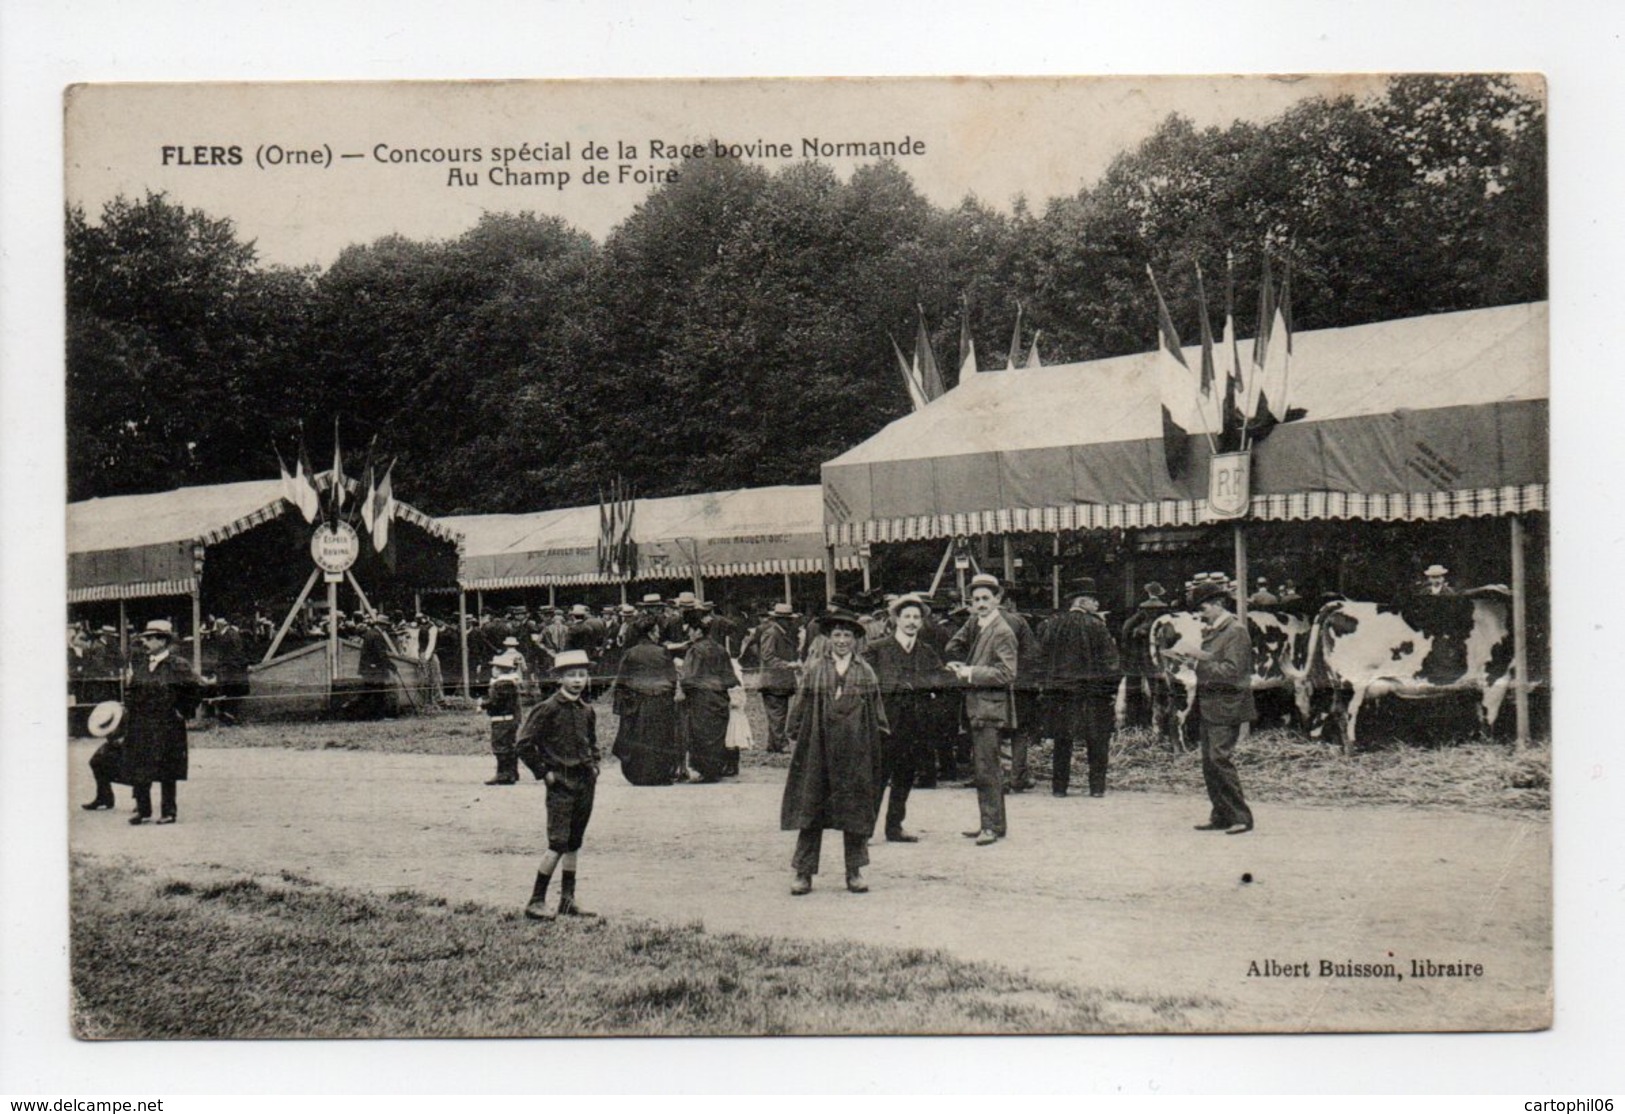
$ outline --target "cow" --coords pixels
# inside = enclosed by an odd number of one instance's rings
[[[1279,718],[1291,723],[1294,705],[1301,709],[1311,625],[1305,616],[1284,611],[1249,609],[1247,618],[1254,661],[1252,686],[1262,718]],[[1194,726],[1188,723],[1195,704],[1195,672],[1187,659],[1171,655],[1169,651],[1200,648],[1202,624],[1196,613],[1180,611],[1159,616],[1148,628],[1152,663],[1158,673],[1152,727],[1183,745]]]
[[[1309,641],[1308,665],[1299,694],[1299,708],[1307,717],[1313,700],[1330,712],[1311,727],[1318,736],[1328,719],[1340,727],[1345,753],[1351,752],[1357,737],[1359,715],[1369,699],[1390,696],[1411,700],[1476,694],[1478,722],[1483,730],[1492,730],[1513,679],[1508,593],[1504,586],[1494,585],[1451,596],[1415,597],[1397,605],[1345,600],[1325,604],[1315,619]]]

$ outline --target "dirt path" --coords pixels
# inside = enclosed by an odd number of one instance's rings
[[[975,821],[975,795],[967,789],[922,790],[911,797],[909,826],[923,837],[917,845],[874,843],[868,896],[843,890],[838,836],[826,837],[824,872],[807,898],[788,895],[791,836],[776,827],[782,773],[750,767],[739,784],[633,789],[611,765],[603,777],[581,869],[582,903],[609,916],[704,924],[709,930],[940,948],[964,958],[997,962],[1066,983],[1157,994],[1187,1004],[1201,1028],[1274,1031],[1529,1028],[1550,1018],[1550,826],[1545,819],[1392,808],[1260,807],[1257,832],[1238,837],[1194,832],[1206,801],[1143,793],[1057,799],[1043,792],[1010,798],[1011,838],[983,849],[958,834]],[[544,842],[541,787],[485,788],[489,758],[261,749],[193,749],[192,780],[181,787],[181,824],[127,826],[128,790],[115,812],[74,812],[70,832],[74,851],[167,869],[202,863],[270,875],[285,870],[324,883],[385,893],[401,889],[507,907],[523,904]],[[1395,965],[1404,979],[1319,977],[1320,962]],[[1483,964],[1481,978],[1411,977],[1412,959]],[[73,800],[89,799],[88,743],[72,746]],[[1309,977],[1252,977],[1270,961],[1308,964]]]

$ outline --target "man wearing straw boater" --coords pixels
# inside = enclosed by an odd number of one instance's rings
[[[760,691],[768,726],[767,750],[781,754],[786,748],[786,724],[789,706],[797,685],[797,670],[800,666],[794,641],[787,626],[793,614],[791,604],[778,601],[765,616],[756,631],[760,668]]]
[[[1007,834],[1003,780],[999,751],[999,734],[1012,723],[1011,688],[1018,675],[1017,636],[1000,610],[1001,585],[996,576],[977,574],[970,583],[972,616],[950,642],[945,652],[950,670],[965,689],[965,713],[970,730],[979,813],[979,828],[963,834],[975,838],[978,846],[991,845]]]
[[[563,650],[554,661],[560,687],[553,695],[529,710],[517,734],[519,753],[532,754],[546,784],[546,822],[548,849],[538,868],[531,896],[524,912],[527,919],[550,921],[558,915],[592,917],[575,903],[577,859],[592,812],[600,758],[597,741],[595,709],[582,698],[589,682],[591,661],[584,650]],[[557,913],[548,911],[545,902],[552,875],[562,865],[562,885]]]
[[[1196,696],[1201,722],[1201,749],[1204,779],[1212,806],[1208,822],[1196,826],[1199,831],[1223,831],[1234,836],[1253,830],[1253,816],[1244,798],[1232,756],[1242,724],[1256,718],[1251,683],[1253,665],[1250,638],[1240,621],[1223,606],[1228,590],[1218,583],[1198,585],[1191,600],[1204,624],[1201,647],[1179,653],[1192,662],[1196,675]]]

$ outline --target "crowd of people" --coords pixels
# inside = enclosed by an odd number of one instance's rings
[[[1239,586],[1223,573],[1200,573],[1187,580],[1178,604],[1155,582],[1119,627],[1108,626],[1094,579],[1071,581],[1065,607],[1046,616],[1024,615],[1014,604],[1009,583],[978,573],[957,607],[922,593],[860,597],[806,618],[785,601],[762,607],[754,625],[736,608],[719,609],[690,592],[604,608],[516,608],[471,618],[462,634],[489,724],[496,772],[486,785],[516,785],[521,762],[547,788],[548,844],[526,915],[537,919],[586,914],[575,902],[575,873],[599,771],[595,702],[606,694],[617,723],[611,752],[631,785],[711,784],[738,775],[746,661],[752,663],[767,725],[766,751],[791,755],[781,803],[781,828],[795,832],[791,894],[810,893],[827,829],[842,832],[846,887],[863,894],[870,841],[919,842],[906,826],[910,793],[964,780],[977,791],[976,823],[963,834],[985,847],[1009,836],[1006,796],[1036,788],[1029,753],[1041,739],[1052,744],[1049,787],[1056,798],[1070,795],[1074,755],[1081,752],[1089,797],[1106,795],[1120,680],[1154,673],[1147,634],[1156,617],[1183,606],[1202,619],[1201,646],[1175,649],[1195,670],[1203,771],[1211,808],[1197,830],[1244,834],[1255,824],[1232,759],[1243,725],[1253,720],[1251,637],[1228,607]],[[152,783],[160,784],[159,824],[178,820],[177,783],[187,777],[186,723],[206,697],[222,723],[235,722],[265,624],[220,618],[205,625],[211,671],[201,677],[177,650],[174,626],[164,619],[149,622],[126,657],[117,627],[69,627],[70,726],[106,739],[90,761],[98,790],[86,810],[111,809],[115,782],[132,786],[136,825],[153,818]],[[424,687],[434,702],[445,697],[444,671],[427,665],[457,647],[457,630],[424,614],[398,618],[374,612],[345,623],[361,640],[362,695],[387,691],[394,655],[424,662]],[[1272,588],[1261,576],[1248,603],[1286,607],[1302,601],[1291,580]],[[1444,566],[1432,565],[1420,594],[1453,595]],[[551,875],[563,867],[558,913],[545,909]],[[382,700],[367,699],[367,714],[384,714]]]

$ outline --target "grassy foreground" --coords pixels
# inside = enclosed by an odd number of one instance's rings
[[[963,962],[938,951],[708,934],[700,927],[595,920],[528,923],[520,914],[403,891],[384,899],[322,887],[290,874],[260,879],[197,866],[181,879],[77,856],[72,869],[75,1028],[84,1038],[455,1037],[480,1036],[1087,1032],[1120,1028],[1127,1015],[1142,1029],[1190,1029],[1188,1011],[1218,1004],[1165,998],[1132,998],[1042,982],[994,966]]]

